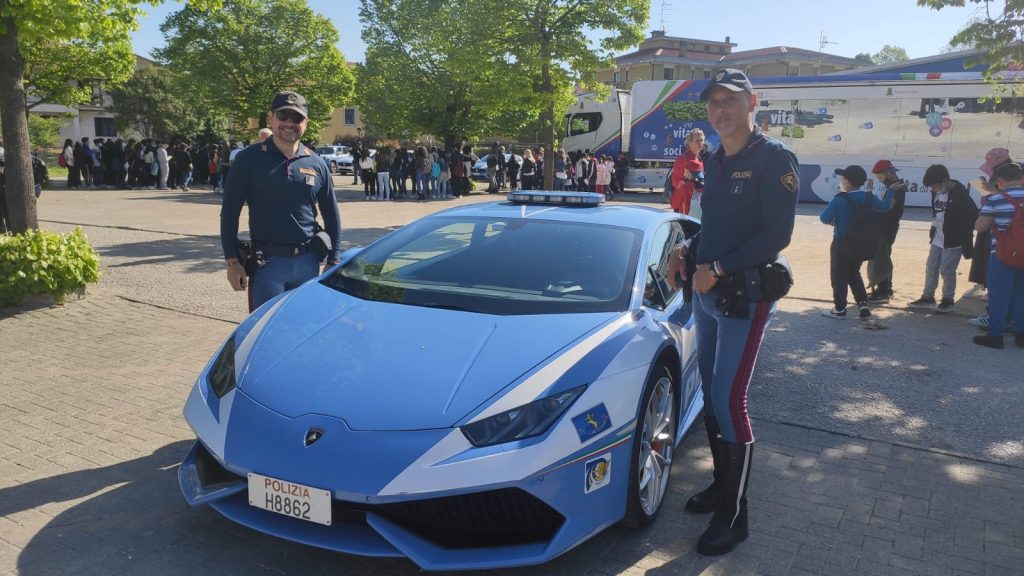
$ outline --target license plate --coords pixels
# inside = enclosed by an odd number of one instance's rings
[[[248,473],[248,489],[249,505],[294,518],[331,526],[331,491],[320,489],[256,474]]]

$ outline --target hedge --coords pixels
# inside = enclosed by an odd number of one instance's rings
[[[89,284],[94,284],[99,280],[100,274],[98,257],[80,227],[67,235],[38,230],[31,230],[23,234],[0,234],[0,306],[18,305],[26,296],[41,295],[53,295],[58,302],[63,302],[67,295]]]

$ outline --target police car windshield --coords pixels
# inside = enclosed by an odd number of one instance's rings
[[[415,222],[363,250],[354,259],[322,281],[324,285],[365,300],[502,315],[607,312],[627,309],[643,233],[635,229],[587,223],[527,219],[500,219],[437,216]]]

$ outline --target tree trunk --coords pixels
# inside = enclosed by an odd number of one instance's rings
[[[542,177],[544,190],[553,190],[553,182],[554,168],[553,164],[554,152],[554,126],[555,90],[552,83],[550,71],[552,56],[549,49],[550,43],[545,36],[541,43],[540,52],[543,59],[541,66],[541,90],[545,98],[545,104],[540,117],[541,122],[542,140],[545,149],[543,158],[544,166]]]
[[[9,16],[3,19],[5,30],[0,36],[0,119],[5,150],[5,163],[6,201],[8,210],[8,229],[14,233],[23,233],[29,229],[38,228],[37,212],[29,144],[25,89],[23,84],[24,60],[19,50],[16,24],[13,17]]]

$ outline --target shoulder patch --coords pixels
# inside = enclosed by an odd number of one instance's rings
[[[785,189],[792,193],[796,193],[797,182],[797,178],[795,172],[788,172],[780,177],[780,182]]]
[[[315,169],[304,167],[300,167],[297,171],[301,174],[314,176],[318,175]]]

